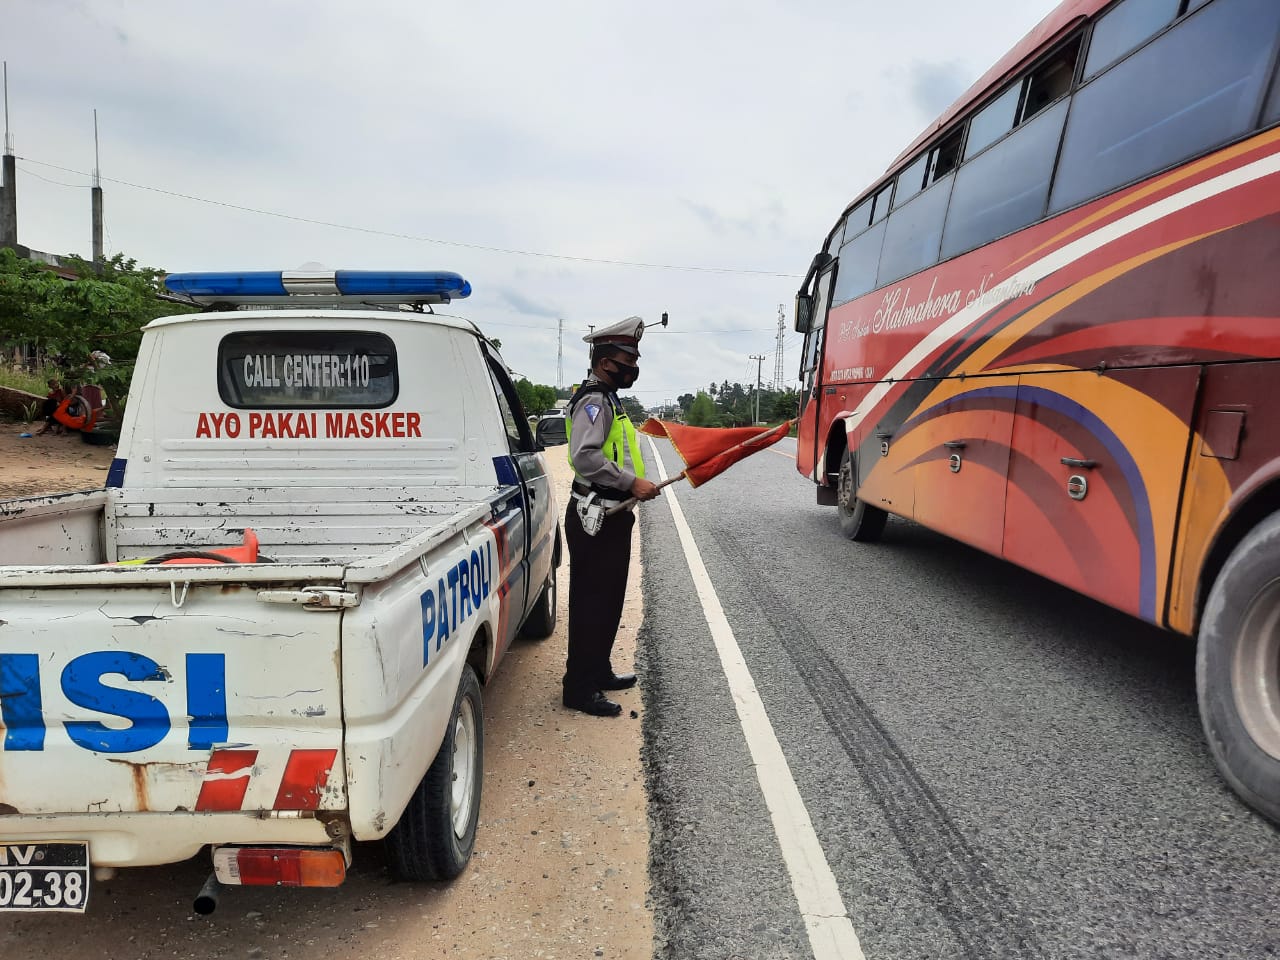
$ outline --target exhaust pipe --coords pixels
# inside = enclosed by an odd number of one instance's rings
[[[217,878],[216,873],[210,875],[197,895],[193,903],[193,910],[200,915],[210,915],[216,910],[223,887],[222,883]]]

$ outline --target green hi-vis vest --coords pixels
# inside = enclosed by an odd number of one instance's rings
[[[599,392],[605,396],[612,412],[612,421],[610,431],[602,447],[602,454],[622,469],[628,469],[639,478],[645,477],[645,467],[640,451],[637,431],[623,408],[614,395],[606,391],[591,390],[590,393]],[[572,451],[572,414],[579,398],[575,396],[570,403],[565,423],[569,465],[573,468]]]

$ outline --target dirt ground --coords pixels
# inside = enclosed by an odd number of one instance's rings
[[[40,960],[55,955],[85,960],[174,957],[331,958],[359,957],[488,960],[595,958],[646,960],[652,956],[652,918],[648,903],[648,829],[644,780],[640,760],[642,700],[638,689],[616,694],[625,709],[620,719],[598,719],[567,711],[558,703],[566,640],[568,559],[559,569],[559,625],[553,638],[516,643],[485,691],[485,776],[475,857],[453,884],[392,885],[378,844],[358,844],[348,881],[337,890],[230,889],[212,916],[195,916],[190,903],[211,869],[207,855],[169,866],[120,871],[114,879],[95,884],[86,916],[0,915],[0,955],[7,960]],[[21,438],[25,426],[0,420],[0,498],[100,487],[115,450],[84,444],[77,435]],[[614,658],[616,669],[630,669],[641,619],[639,541],[636,537],[627,601]],[[570,479],[563,446],[550,448],[546,457],[563,511]]]
[[[34,435],[41,424],[31,425],[0,420],[0,494],[0,499],[101,487],[106,479],[108,469],[114,456],[114,448],[89,445],[83,442],[79,433]],[[22,434],[32,434],[28,439]]]

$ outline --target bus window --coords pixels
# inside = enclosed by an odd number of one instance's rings
[[[1006,139],[961,167],[956,176],[941,249],[941,258],[946,259],[995,239],[1036,221],[1043,216],[1053,168],[1067,111],[1067,100],[1061,102],[1021,127]]]
[[[870,218],[872,203],[872,198],[868,198],[857,205],[850,213],[846,221],[845,234],[845,240],[851,239],[856,236],[870,225]]]
[[[882,285],[911,274],[938,262],[942,230],[952,183],[949,177],[933,186],[897,211],[890,217],[881,254],[877,285]]]
[[[871,221],[873,224],[881,220],[888,215],[890,198],[892,194],[893,185],[892,181],[875,194]]]
[[[876,226],[845,243],[840,253],[838,274],[832,300],[834,304],[843,303],[874,289],[884,235],[887,221],[882,220]]]
[[[1019,123],[1024,123],[1039,113],[1049,105],[1069,93],[1073,82],[1080,45],[1080,38],[1076,37],[1073,41],[1032,72],[1026,80],[1026,91]]]
[[[1247,132],[1252,127],[1263,88],[1269,79],[1273,48],[1280,29],[1280,4],[1272,0],[1217,0],[1076,91],[1049,209],[1057,212],[1158,171]]]
[[[969,136],[965,154],[967,159],[998,139],[1012,129],[1020,97],[1021,84],[1015,84],[975,115],[970,123]]]
[[[899,175],[897,192],[894,197],[894,209],[904,204],[923,189],[926,170],[929,158],[929,154],[923,154]]]
[[[1272,84],[1262,122],[1265,127],[1280,121],[1280,72],[1277,72]]]
[[[929,185],[935,182],[955,169],[959,165],[960,150],[963,140],[963,126],[954,131],[929,153],[929,168],[925,183]]]
[[[826,248],[826,252],[834,257],[843,243],[843,240],[846,227],[846,223],[841,223],[836,227]]]
[[[1173,21],[1178,12],[1179,0],[1124,0],[1098,20],[1094,28],[1085,67],[1084,78],[1090,78],[1117,60]]]

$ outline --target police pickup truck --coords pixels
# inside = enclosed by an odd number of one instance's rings
[[[560,539],[552,489],[505,365],[474,324],[430,309],[471,292],[457,273],[297,272],[169,275],[166,285],[205,311],[159,319],[146,326],[121,426],[117,456],[102,490],[0,502],[0,910],[84,911],[91,882],[119,867],[175,862],[210,848],[214,871],[196,906],[211,910],[220,884],[332,886],[343,882],[355,841],[385,840],[391,872],[400,879],[448,879],[462,872],[474,845],[482,781],[483,725],[481,689],[518,633],[540,638],[554,632]]]

